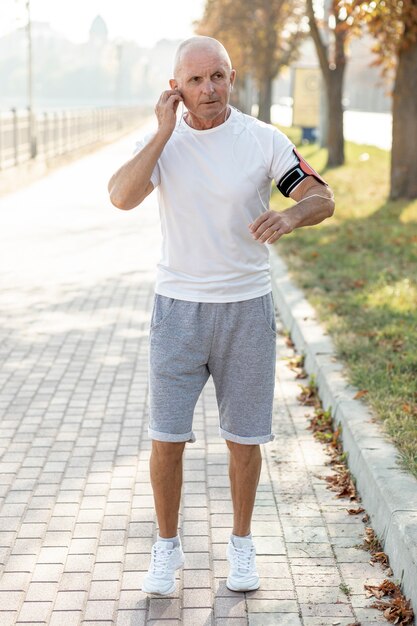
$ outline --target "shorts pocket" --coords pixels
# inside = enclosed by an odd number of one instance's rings
[[[167,319],[171,314],[174,308],[175,300],[176,299],[156,293],[155,294],[153,308],[151,317],[150,328],[152,330],[159,328],[165,323]]]
[[[269,292],[259,298],[260,307],[261,311],[261,317],[268,331],[276,337],[277,335],[277,331],[274,302],[272,292]]]

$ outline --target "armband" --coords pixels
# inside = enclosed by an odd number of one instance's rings
[[[277,188],[285,197],[289,197],[292,190],[303,180],[309,176],[313,176],[320,183],[328,186],[321,176],[308,164],[295,147],[293,151],[297,158],[299,163],[289,170],[284,175],[277,184]]]

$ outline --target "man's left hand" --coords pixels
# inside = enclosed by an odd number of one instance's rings
[[[272,210],[268,210],[259,216],[253,223],[249,225],[249,229],[253,237],[259,241],[259,243],[273,243],[279,239],[282,235],[291,233],[295,227],[289,214],[279,212]]]

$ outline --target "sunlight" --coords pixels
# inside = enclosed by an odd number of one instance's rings
[[[399,219],[403,223],[408,223],[417,222],[417,201],[409,203],[404,209],[401,214]],[[417,243],[417,237],[414,241],[414,243]]]
[[[403,313],[415,311],[417,306],[417,284],[413,283],[409,278],[405,278],[392,284],[384,285],[373,290],[368,296],[367,301],[367,305],[371,307],[380,307],[388,308],[394,312]]]

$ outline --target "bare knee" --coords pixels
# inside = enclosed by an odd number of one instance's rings
[[[240,462],[247,463],[254,459],[261,459],[260,444],[243,444],[230,441],[226,439],[226,443],[232,456],[234,460]]]
[[[185,442],[167,442],[155,440],[152,440],[152,456],[157,460],[162,460],[169,463],[173,462],[177,462],[181,460],[183,452],[185,446]]]

